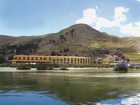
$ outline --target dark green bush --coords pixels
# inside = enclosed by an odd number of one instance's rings
[[[0,63],[5,63],[6,61],[6,60],[3,55],[0,54]]]
[[[17,64],[17,69],[20,70],[30,70],[31,68],[32,67],[28,64],[19,64],[18,66]]]
[[[60,67],[60,70],[68,70],[68,68],[64,67]]]
[[[53,68],[56,68],[60,66],[57,64],[51,64],[39,63],[40,64],[36,64],[37,71],[38,70],[53,70]]]

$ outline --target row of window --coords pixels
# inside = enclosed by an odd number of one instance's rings
[[[78,63],[79,65],[79,63],[83,64],[86,63],[86,64],[90,63],[90,59],[86,58],[56,58],[46,57],[48,58],[44,57],[14,57],[14,60],[26,60],[24,61],[29,60],[47,60],[48,62],[55,63],[62,63],[71,64]]]
[[[72,60],[67,59],[63,61],[62,59],[58,60],[60,59],[54,59],[53,58],[52,63],[59,63],[72,64],[89,64],[90,62],[90,60],[88,59],[76,59],[78,60],[74,59],[70,59]]]
[[[14,60],[47,60],[47,58],[41,57],[14,57]]]

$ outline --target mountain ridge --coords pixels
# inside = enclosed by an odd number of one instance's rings
[[[136,53],[140,51],[139,45],[138,41],[139,43],[140,38],[121,38],[116,36],[112,36],[106,33],[96,30],[90,26],[85,24],[75,24],[56,33],[47,34],[39,36],[22,36],[16,37],[0,35],[0,48],[3,49],[8,49],[17,50],[17,54],[51,54],[66,55],[70,55],[89,56],[93,56],[105,54],[110,53],[114,53],[114,54],[119,52],[126,53]]]

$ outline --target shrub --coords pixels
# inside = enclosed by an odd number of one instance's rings
[[[3,55],[0,55],[0,63],[5,63],[6,61]]]
[[[57,64],[51,64],[39,63],[40,64],[36,64],[37,71],[38,70],[54,70],[52,69],[60,66]]]
[[[31,68],[31,66],[27,64],[19,64],[21,65],[17,65],[17,69],[20,70],[30,70]]]
[[[68,68],[64,67],[60,67],[60,70],[68,70]]]

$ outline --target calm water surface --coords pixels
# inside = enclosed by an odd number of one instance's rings
[[[80,74],[75,73],[69,74],[72,76],[59,75],[53,74],[51,75],[47,73],[31,72],[0,72],[0,105],[140,105],[140,73],[117,74],[113,73],[97,73],[83,74],[86,76],[75,77]]]

